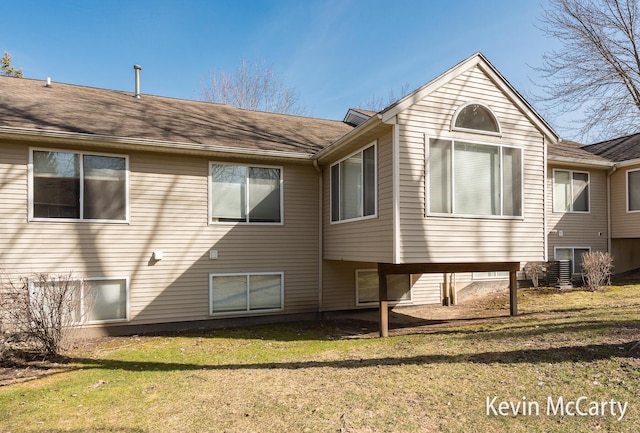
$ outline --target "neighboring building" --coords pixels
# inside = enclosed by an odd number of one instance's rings
[[[614,161],[602,152],[616,146],[603,144],[588,148],[559,142],[555,132],[481,54],[476,54],[379,113],[352,108],[342,122],[242,110],[222,105],[84,87],[0,76],[0,270],[8,275],[73,272],[98,293],[90,324],[109,333],[130,332],[141,327],[216,326],[247,317],[275,320],[378,305],[378,264],[415,266],[415,273],[388,276],[388,296],[401,304],[439,304],[450,295],[446,283],[456,268],[455,285],[459,288],[473,281],[503,277],[502,271],[551,258],[577,257],[586,249],[632,252],[637,242],[633,213],[640,209],[639,160]],[[608,192],[618,189],[630,182],[629,203]],[[625,259],[624,267],[640,266],[640,257]]]

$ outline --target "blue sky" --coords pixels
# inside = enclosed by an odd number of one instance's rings
[[[211,69],[234,71],[242,60],[262,59],[289,85],[294,87],[309,116],[341,120],[349,107],[357,106],[374,97],[386,99],[390,90],[397,94],[405,84],[412,90],[429,81],[477,51],[482,52],[521,93],[544,115],[542,108],[530,97],[539,78],[531,67],[541,65],[543,53],[555,44],[536,27],[545,0],[461,0],[455,1],[429,0],[252,0],[85,0],[49,1],[3,1],[0,7],[0,51],[8,50],[13,57],[13,65],[23,69],[25,77],[120,90],[133,91],[133,64],[141,64],[141,91],[145,93],[197,100],[202,81]],[[562,132],[561,122],[547,117],[552,125]]]

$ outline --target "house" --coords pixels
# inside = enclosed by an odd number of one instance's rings
[[[553,200],[553,209],[548,213],[549,235],[549,258],[572,259],[572,273],[580,273],[581,253],[588,251],[609,251],[614,258],[615,273],[620,273],[639,268],[640,264],[640,149],[640,135],[636,134],[589,145],[582,145],[570,142],[549,147],[547,188],[549,200]]]
[[[624,163],[622,172],[607,152],[617,146],[601,144],[591,148],[559,142],[558,136],[482,54],[475,54],[379,113],[351,109],[343,122],[241,110],[223,105],[0,76],[0,268],[7,275],[72,272],[98,294],[88,319],[95,332],[121,333],[203,326],[224,326],[244,320],[265,321],[312,317],[321,312],[380,306],[382,324],[388,302],[403,304],[441,304],[455,298],[455,290],[474,281],[509,276],[514,314],[516,280],[526,263],[577,254],[586,249],[634,249],[633,227],[611,230],[611,225],[634,216],[635,194],[629,211],[612,218],[610,188],[631,178],[635,187],[637,165]],[[562,186],[568,192],[563,203],[557,196]]]

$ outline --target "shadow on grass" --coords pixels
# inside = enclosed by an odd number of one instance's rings
[[[90,431],[94,433],[147,433],[147,430],[142,429],[138,428],[126,427],[106,427],[98,428],[92,427]],[[48,429],[44,430],[37,430],[38,433],[87,433],[88,429],[72,429],[68,430],[56,429]]]
[[[400,357],[367,358],[324,361],[306,361],[220,364],[215,365],[166,362],[147,362],[67,357],[65,361],[73,369],[98,369],[107,370],[172,372],[177,371],[214,371],[280,369],[290,370],[324,368],[350,369],[371,367],[462,363],[485,364],[503,364],[538,363],[551,364],[569,362],[587,362],[619,358],[640,359],[639,341],[626,342],[628,343],[579,345],[540,349],[518,349],[514,350],[452,355],[441,354]]]

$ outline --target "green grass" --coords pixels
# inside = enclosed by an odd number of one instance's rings
[[[559,293],[554,290],[520,290],[518,317],[499,317],[482,321],[461,321],[449,327],[422,328],[417,332],[380,339],[353,335],[330,323],[302,323],[217,331],[188,335],[112,338],[68,354],[56,372],[40,379],[0,387],[0,432],[408,432],[640,432],[640,328],[640,286],[620,286],[598,293],[580,292]],[[582,396],[590,400],[628,402],[627,414],[620,422],[613,416],[547,416],[546,398],[574,400]],[[499,401],[540,403],[539,416],[488,416],[486,400],[497,396]],[[506,296],[489,306],[508,309]]]

